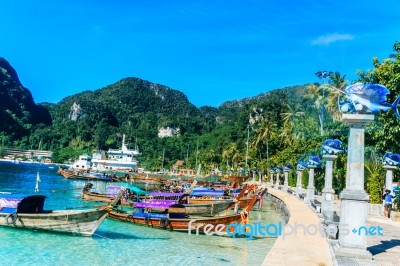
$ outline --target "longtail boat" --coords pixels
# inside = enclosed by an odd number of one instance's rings
[[[12,195],[2,195],[0,199],[0,226],[5,226],[14,228],[49,231],[51,232],[66,233],[84,236],[92,236],[97,229],[104,220],[108,214],[106,210],[99,209],[77,210],[45,210],[43,209],[46,196],[39,195],[35,195],[24,197],[19,196]]]
[[[182,193],[160,192],[154,192],[149,194],[149,200],[147,201],[134,203],[133,208],[145,208],[162,210],[169,209],[173,208],[179,211],[188,215],[205,216],[213,216],[218,215],[224,212],[235,205],[236,201],[232,200],[227,200],[221,201],[214,203],[194,204],[190,202],[189,203],[188,194]]]
[[[118,181],[118,179],[99,173],[90,172],[86,171],[77,171],[60,168],[58,171],[58,173],[67,179],[73,179],[91,181],[104,181],[109,182],[114,181]]]
[[[190,203],[195,204],[215,204],[219,202],[224,201],[231,199],[233,198],[229,196],[219,195],[215,193],[214,192],[214,191],[208,194],[206,191],[203,192],[199,194],[193,193],[190,194],[191,196],[189,200]],[[257,193],[256,186],[254,185],[245,185],[240,191],[238,195],[234,198],[238,203],[238,208],[241,209],[245,208],[252,200],[254,196],[255,194],[256,196],[258,192],[262,191],[262,187]]]
[[[116,197],[121,188],[125,186],[121,184],[115,185],[111,185],[106,187],[106,193],[100,193],[91,191],[93,184],[91,183],[86,183],[82,189],[81,198],[85,199],[85,200],[102,202],[109,203],[113,201]],[[122,205],[127,205],[128,203],[132,203],[138,201],[138,197],[147,195],[147,192],[144,191],[132,186],[127,186],[127,188],[122,196],[121,201]]]
[[[219,231],[223,231],[229,224],[240,223],[247,223],[248,214],[257,201],[259,197],[263,197],[266,190],[262,190],[259,194],[254,196],[252,200],[241,213],[232,214],[212,217],[199,217],[189,216],[185,213],[184,206],[175,206],[173,208],[161,210],[163,209],[153,205],[153,208],[141,208],[137,211],[130,213],[115,209],[110,210],[109,218],[115,219],[140,225],[145,225],[156,228],[167,229],[175,231],[186,231],[190,232],[195,231],[200,233],[204,233],[208,230],[207,227],[218,228]]]

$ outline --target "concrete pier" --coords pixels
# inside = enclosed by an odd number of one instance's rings
[[[319,233],[308,234],[301,230],[302,226],[308,228],[313,228],[313,233],[320,224],[318,216],[302,201],[291,195],[279,190],[273,189],[269,189],[268,192],[282,200],[285,204],[290,214],[290,217],[287,226],[293,228],[298,228],[299,232],[288,235],[278,237],[274,245],[266,257],[262,265],[268,266],[287,265],[305,266],[316,265],[322,265],[329,266],[333,265],[333,260],[328,243],[325,235]]]

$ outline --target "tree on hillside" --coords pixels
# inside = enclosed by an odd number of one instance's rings
[[[364,72],[359,72],[360,77],[358,81],[367,83],[371,80],[385,86],[389,89],[390,93],[387,97],[388,103],[393,103],[396,98],[400,96],[400,42],[395,41],[393,48],[396,53],[394,58],[385,59],[380,62],[377,58],[373,58],[373,64],[375,68],[373,72],[363,73]],[[369,125],[366,130],[368,135],[367,144],[376,146],[380,152],[389,150],[393,152],[400,152],[400,148],[398,144],[398,140],[400,124],[400,119],[398,119],[392,110],[385,112],[380,112],[374,122]]]
[[[287,146],[293,145],[296,140],[302,138],[302,123],[305,118],[305,113],[302,106],[298,103],[293,105],[287,104],[287,111],[281,114],[283,118],[283,127],[280,135],[282,143]]]
[[[266,167],[268,168],[270,150],[270,146],[269,144],[271,140],[271,139],[275,137],[277,133],[277,124],[271,119],[267,116],[262,116],[260,120],[256,125],[255,132],[255,138],[252,143],[252,147],[258,152],[260,162],[261,161],[266,158]]]

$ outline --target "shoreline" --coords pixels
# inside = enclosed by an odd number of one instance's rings
[[[34,161],[26,161],[10,159],[0,159],[0,162],[7,162],[15,164],[38,164],[49,165],[53,165],[57,166],[59,164],[55,163],[38,162]]]

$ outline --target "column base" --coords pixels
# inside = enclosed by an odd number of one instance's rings
[[[313,187],[307,187],[307,203],[311,203],[309,202],[314,201],[315,188]]]
[[[328,221],[333,222],[334,220],[334,211],[321,211],[324,216],[325,216],[325,220]]]
[[[352,258],[363,259],[372,260],[373,258],[372,254],[368,251],[363,249],[349,248],[340,247],[340,246],[337,242],[337,244],[333,246],[334,252],[336,257],[347,257]]]
[[[343,200],[347,200],[364,201],[369,201],[369,195],[363,190],[354,190],[344,189],[340,194],[340,199]]]
[[[324,214],[326,218],[326,220],[333,221],[334,213],[334,195],[333,193],[323,192],[322,195],[321,210],[322,214]]]
[[[300,194],[302,194],[303,191],[301,190],[303,190],[302,187],[303,186],[296,186],[296,192],[299,198]]]

